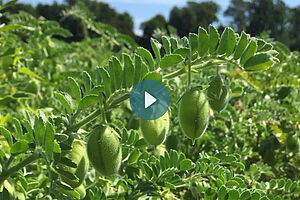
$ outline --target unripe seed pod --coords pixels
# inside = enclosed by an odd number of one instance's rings
[[[86,190],[83,184],[80,185],[80,186],[74,189],[75,191],[79,193],[80,197],[80,199],[84,199],[86,195]]]
[[[89,136],[87,144],[87,149],[88,157],[93,166],[101,175],[105,176],[109,176],[118,172],[121,164],[122,156],[121,146],[116,132],[114,129],[105,124],[101,124],[96,126]]]
[[[191,89],[184,94],[181,98],[179,106],[179,110],[178,114],[179,122],[181,128],[185,135],[192,139],[196,139],[200,137],[205,131],[208,125],[209,117],[209,104],[204,93],[198,88],[197,87]]]
[[[228,87],[222,78],[220,74],[217,74],[214,78],[210,83],[208,88],[207,89],[207,95],[210,106],[212,109],[219,112],[223,110],[227,107],[230,97],[230,91]]]
[[[75,175],[79,180],[78,182],[61,175],[61,177],[62,181],[66,183],[72,187],[75,188],[81,185],[85,178],[86,174],[87,173],[89,164],[86,150],[86,146],[85,142],[77,139],[75,139],[72,144],[72,150],[69,151],[65,156],[78,166],[74,168],[68,166],[64,166],[64,170],[65,170]]]
[[[140,121],[140,125],[142,133],[143,136],[148,143],[157,146],[163,143],[165,139],[169,129],[169,115],[167,111],[163,116],[157,119],[153,120],[147,120],[141,119]]]

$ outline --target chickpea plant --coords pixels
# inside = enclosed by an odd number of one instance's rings
[[[229,26],[220,34],[214,26],[210,25],[207,30],[200,26],[197,33],[190,33],[188,37],[179,38],[175,33],[151,39],[151,51],[139,46],[129,37],[118,33],[111,27],[94,21],[76,6],[63,14],[80,19],[84,26],[102,37],[98,39],[87,39],[77,44],[68,44],[52,37],[54,35],[69,36],[69,32],[50,21],[40,21],[24,13],[10,16],[10,23],[0,26],[1,66],[10,66],[0,77],[0,85],[7,88],[14,83],[5,84],[6,77],[11,77],[16,84],[24,82],[30,89],[0,98],[0,109],[4,104],[7,108],[5,115],[0,114],[0,199],[162,199],[249,199],[253,200],[276,199],[300,199],[299,159],[298,155],[299,143],[297,133],[273,138],[271,146],[271,157],[276,149],[285,149],[287,156],[281,159],[288,162],[296,178],[275,177],[274,171],[284,170],[266,161],[258,153],[264,141],[270,142],[270,135],[266,134],[265,118],[261,119],[256,115],[262,103],[252,104],[251,94],[262,95],[257,85],[270,70],[288,62],[300,62],[300,56],[279,57],[283,52],[274,42],[250,36],[244,32],[237,34]],[[169,111],[160,118],[152,121],[139,119],[140,130],[126,125],[128,121],[124,114],[131,89],[142,80],[155,80],[161,82],[168,88],[171,95],[171,103]],[[230,102],[237,98],[241,101],[249,103],[249,107],[238,107],[237,100],[233,107]],[[89,51],[86,47],[95,43],[103,46],[99,49]],[[269,126],[275,131],[282,127],[275,122],[270,122]],[[248,129],[251,125],[249,115],[253,116],[256,126]],[[101,51],[110,56],[96,60]],[[116,44],[122,49],[116,53],[111,50]],[[41,68],[33,67],[30,62],[42,63]],[[16,38],[9,44],[5,43],[5,38]],[[247,99],[242,100],[243,86]],[[74,67],[74,71],[66,69],[68,64]],[[28,41],[24,42],[19,38],[25,35]],[[0,10],[10,5],[13,1],[0,7]],[[134,113],[126,111],[131,120]],[[14,109],[5,105],[17,105]],[[246,108],[245,114],[238,111]],[[33,79],[26,83],[26,77]],[[287,131],[291,125],[285,125]],[[85,47],[89,53],[84,52]]]

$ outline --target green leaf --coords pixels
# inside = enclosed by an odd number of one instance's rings
[[[44,122],[42,118],[38,116],[36,116],[35,119],[34,126],[35,140],[38,146],[42,145],[44,141],[45,127],[45,126]]]
[[[277,188],[283,188],[285,184],[285,180],[283,179],[279,179],[281,180],[278,180],[277,186],[278,184]]]
[[[147,65],[143,60],[141,63],[141,68],[140,81],[144,80],[143,79],[149,71]]]
[[[61,157],[60,162],[59,160],[60,163],[65,165],[66,166],[73,168],[77,168],[77,164],[73,162],[73,161],[66,157]]]
[[[140,155],[140,151],[138,149],[134,149],[130,154],[127,162],[128,164],[132,164],[136,162],[138,159]]]
[[[284,187],[285,191],[289,191],[289,189],[292,183],[291,179],[287,179],[286,183]]]
[[[161,60],[161,55],[160,53],[161,45],[156,39],[152,38],[150,40],[152,49],[155,55],[156,62],[156,66],[155,69],[159,67]]]
[[[153,173],[151,169],[147,163],[142,163],[143,169],[145,170],[143,170],[145,175],[148,180],[150,180],[152,177],[152,173]]]
[[[189,48],[183,47],[181,48],[179,48],[174,51],[174,54],[178,54],[182,56],[184,58],[188,56],[189,56]]]
[[[170,54],[172,55],[167,55],[162,58],[160,67],[162,68],[166,68],[171,66],[176,65],[183,61],[184,59],[181,55],[177,54]]]
[[[64,169],[61,164],[60,164],[58,168],[56,170],[58,173],[67,178],[75,182],[79,182],[79,181],[78,177],[74,174]]]
[[[273,49],[273,45],[269,43],[265,43],[260,49],[257,50],[260,52],[265,52]]]
[[[16,134],[15,137],[16,139],[20,139],[23,135],[23,130],[21,124],[19,120],[15,118],[13,118],[12,121],[14,125],[16,130]]]
[[[3,127],[0,127],[0,131],[1,135],[3,135],[8,143],[10,147],[11,146],[12,146],[13,141],[12,136],[12,135],[9,130]]]
[[[170,163],[172,167],[176,168],[177,166],[179,157],[177,152],[173,150],[171,150],[170,155]]]
[[[24,74],[25,74],[31,77],[35,78],[39,80],[43,80],[43,78],[42,78],[29,69],[25,68],[26,67],[22,67],[18,69],[18,72]]]
[[[116,88],[117,89],[118,89],[122,88],[123,76],[123,68],[121,63],[117,57],[113,57],[112,59],[114,70],[115,75],[115,79],[116,83],[115,82]]]
[[[232,89],[230,94],[230,98],[241,96],[243,93],[243,88],[241,87],[236,87]]]
[[[19,140],[21,141],[18,141],[12,145],[11,150],[12,151],[10,151],[12,155],[16,155],[27,151],[29,148],[27,141],[23,140]]]
[[[143,80],[154,80],[160,82],[162,82],[162,75],[158,72],[151,72],[147,73],[144,77]]]
[[[189,39],[185,36],[181,38],[181,43],[184,48],[189,48]]]
[[[78,102],[79,101],[81,100],[81,92],[80,87],[76,80],[74,78],[70,77],[68,77],[70,89],[70,91]]]
[[[54,145],[53,150],[54,153],[61,153],[61,149],[59,143],[58,145],[57,141],[54,141]]]
[[[108,72],[110,76],[110,85],[111,91],[112,93],[116,90],[117,86],[116,88],[117,85],[116,80],[117,82],[115,75],[114,67],[112,59],[109,60],[108,68]]]
[[[251,200],[259,200],[261,195],[257,192],[255,192],[251,194]]]
[[[239,194],[238,190],[233,189],[229,191],[228,194],[229,195],[228,199],[233,200],[238,200],[239,198]]]
[[[225,199],[227,192],[226,188],[223,186],[221,186],[218,192],[218,200],[225,200]]]
[[[71,97],[66,94],[62,94],[58,92],[54,92],[56,99],[60,101],[59,102],[63,105],[66,110],[67,110],[68,114],[72,114],[73,112],[74,107]]]
[[[149,71],[153,71],[155,68],[155,63],[151,53],[146,49],[142,47],[139,47],[137,48],[141,56],[145,59],[148,64],[149,68]]]
[[[97,103],[98,103],[99,100],[98,95],[88,95],[84,97],[79,103],[78,109],[84,109],[89,107]]]
[[[207,53],[209,49],[209,42],[210,44],[209,36],[206,30],[201,27],[199,27],[198,32],[198,53],[200,57],[201,55],[201,57],[207,54]]]
[[[250,199],[251,195],[252,194],[248,191],[244,191],[240,196],[240,200],[246,200]]]
[[[189,41],[190,55],[193,55],[198,49],[198,35],[194,33],[189,33]]]
[[[110,80],[110,76],[106,69],[105,69],[102,67],[98,67],[97,69],[99,72],[103,80],[104,88],[105,93],[106,97],[109,97],[111,93]]]
[[[162,40],[163,46],[167,55],[171,54],[171,45],[170,41],[166,36],[162,36]]]
[[[237,181],[233,180],[230,180],[226,182],[226,186],[228,187],[239,186],[239,183]]]
[[[60,192],[71,198],[72,197],[78,200],[80,199],[80,195],[76,190],[72,189],[73,188],[68,189],[64,187],[63,188],[61,183],[57,188],[59,191]]]
[[[269,183],[270,184],[270,188],[273,189],[277,184],[276,180],[272,179]]]
[[[165,188],[166,186],[167,188],[175,190],[176,189],[175,185],[167,181],[164,181]]]
[[[260,200],[270,200],[268,197],[264,196],[265,197],[261,197]]]
[[[123,54],[124,68],[124,77],[126,88],[131,88],[133,84],[134,76],[134,67],[133,62],[131,58],[128,54]]]
[[[242,54],[247,46],[249,39],[249,35],[247,34],[243,31],[242,32],[238,42],[237,46],[234,53],[234,59],[236,60],[240,58],[241,58]]]
[[[189,170],[194,168],[195,166],[195,164],[189,159],[185,159],[181,161],[180,164],[180,170],[183,171]]]
[[[248,59],[254,55],[257,49],[257,43],[255,39],[252,39],[245,50],[244,51],[240,59],[240,64],[243,65],[245,64]]]
[[[32,31],[36,30],[34,28],[22,25],[13,24],[9,24],[7,25],[0,25],[0,33],[2,32],[14,30],[23,30]]]
[[[135,68],[134,79],[133,86],[134,86],[139,83],[142,77],[141,78],[142,71],[142,60],[140,56],[139,55],[135,55]]]
[[[245,70],[248,71],[261,71],[266,70],[271,67],[274,63],[273,59],[272,61],[272,56],[268,54],[264,53],[259,53],[248,59],[246,63],[244,65]]]
[[[224,162],[232,162],[236,160],[236,157],[232,155],[228,155],[226,156],[221,160]]]
[[[88,72],[84,71],[82,73],[82,78],[85,90],[85,92],[89,92],[91,90],[92,86],[92,81],[91,77]]]
[[[0,5],[0,11],[6,8],[14,5],[17,1],[18,0],[11,0],[6,3],[2,5]]]
[[[54,146],[55,130],[53,126],[50,122],[47,122],[46,127],[45,135],[44,146],[45,152],[47,156],[51,161],[52,159],[53,150]]]
[[[58,142],[63,142],[68,140],[69,136],[65,134],[57,133],[55,135],[55,140],[60,141]]]
[[[100,85],[98,85],[93,88],[87,93],[85,94],[88,95],[98,95],[102,92],[104,92],[104,86]]]
[[[209,53],[212,54],[215,52],[219,42],[220,37],[219,33],[215,27],[211,25],[209,25]]]
[[[218,49],[218,54],[221,55],[225,54],[226,56],[230,56],[233,52],[236,45],[236,37],[235,33],[232,28],[228,27],[223,31],[223,32],[221,36],[220,43]]]
[[[51,36],[55,35],[56,36],[60,36],[66,38],[73,36],[73,34],[67,29],[62,28],[58,27],[52,27],[50,28],[49,28],[44,31],[44,35],[47,36]]]

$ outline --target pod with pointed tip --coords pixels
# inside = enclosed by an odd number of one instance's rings
[[[228,87],[222,78],[220,74],[217,74],[210,83],[208,88],[207,89],[207,95],[210,106],[212,109],[219,112],[223,110],[227,107],[230,97],[230,91]]]
[[[80,186],[74,189],[75,191],[79,193],[80,197],[80,199],[84,199],[86,195],[86,190],[83,184],[80,185]]]
[[[87,145],[87,149],[88,157],[90,161],[93,166],[101,175],[105,176],[109,176],[118,172],[121,164],[122,156],[121,146],[116,131],[112,128],[105,124],[101,124],[96,126],[90,134],[88,140]]]
[[[165,139],[169,129],[169,115],[167,111],[163,116],[157,119],[153,120],[147,120],[141,119],[140,121],[140,125],[142,133],[143,136],[146,141],[150,144],[157,146],[163,143]]]
[[[179,109],[178,113],[179,123],[182,130],[185,135],[192,139],[196,139],[200,137],[206,130],[208,125],[209,117],[209,104],[205,95],[198,87],[196,87],[189,90],[181,97],[179,105]]]
[[[61,176],[62,181],[66,183],[72,187],[73,188],[75,188],[81,185],[85,178],[86,174],[88,170],[89,164],[88,158],[86,150],[86,146],[85,142],[81,140],[75,139],[72,144],[72,150],[68,151],[66,155],[65,156],[78,166],[74,168],[68,166],[64,166],[64,170],[65,170],[75,175],[78,179],[78,181],[72,180],[62,175]]]

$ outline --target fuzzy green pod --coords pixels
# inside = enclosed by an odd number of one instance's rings
[[[86,195],[86,190],[83,184],[80,185],[80,186],[74,189],[75,191],[79,193],[80,197],[80,199],[84,199]]]
[[[153,120],[147,120],[141,119],[140,121],[140,125],[142,133],[143,136],[148,143],[157,146],[163,143],[165,139],[169,129],[169,115],[167,111],[163,116],[157,119]]]
[[[121,146],[116,132],[114,129],[105,124],[101,124],[96,126],[90,134],[88,140],[87,145],[87,149],[88,157],[90,161],[93,166],[101,175],[105,176],[109,176],[118,172],[121,164],[122,156]]]
[[[220,74],[217,74],[210,83],[208,88],[207,89],[207,95],[210,106],[212,109],[219,112],[223,110],[227,107],[230,97],[230,91],[228,87],[222,78]]]
[[[185,135],[192,139],[196,139],[198,138],[205,132],[208,125],[209,117],[209,110],[210,110],[208,101],[203,91],[199,90],[201,89],[197,87],[195,87],[186,92],[182,97],[180,101],[178,115],[180,127]]]
[[[72,144],[72,150],[68,151],[66,155],[65,156],[78,166],[75,168],[70,167],[65,165],[64,170],[65,170],[75,175],[78,179],[78,181],[72,180],[62,175],[61,176],[62,181],[66,183],[72,187],[75,188],[81,185],[85,178],[86,174],[88,170],[89,164],[88,158],[86,150],[86,146],[85,142],[77,139],[75,139]]]

